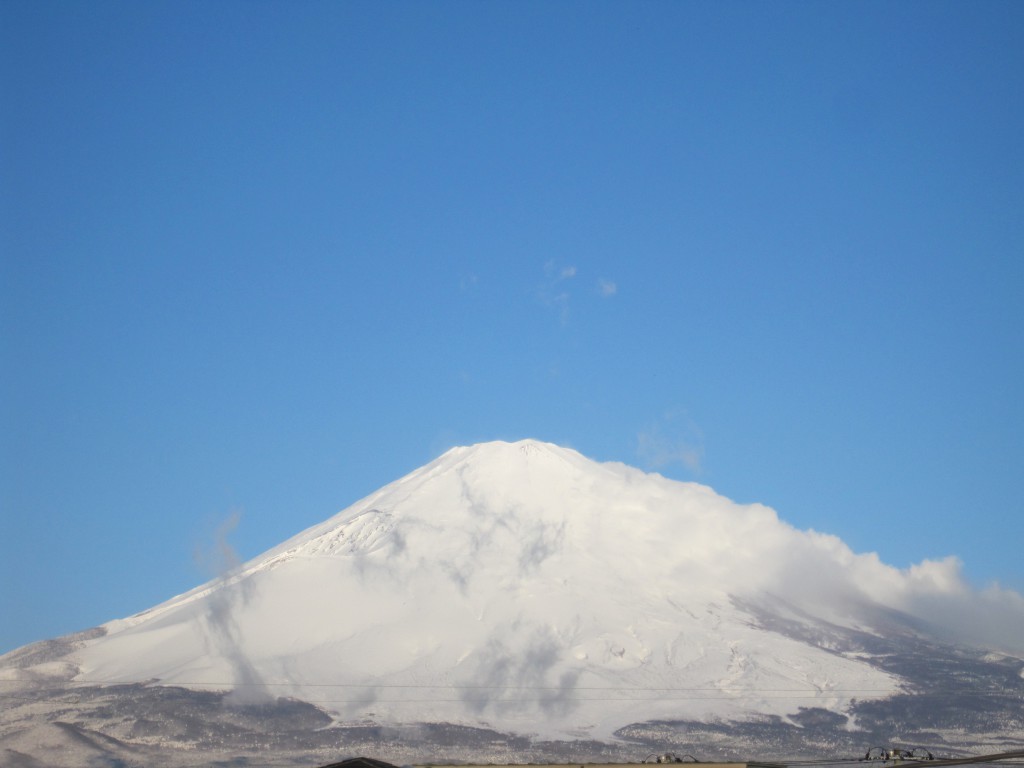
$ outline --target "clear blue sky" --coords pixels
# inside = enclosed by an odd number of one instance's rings
[[[738,501],[767,503],[794,526],[827,531],[897,567],[953,554],[963,559],[968,580],[1023,589],[1024,457],[1024,2],[25,2],[0,3],[0,353],[0,651],[135,613],[209,578],[197,561],[225,519],[242,513],[231,543],[247,559],[460,443],[534,437],[705,484]]]

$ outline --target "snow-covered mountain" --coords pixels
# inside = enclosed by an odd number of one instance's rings
[[[791,528],[766,506],[736,504],[703,485],[673,481],[617,463],[595,463],[572,450],[532,440],[459,447],[208,584],[125,620],[119,620],[59,646],[29,647],[0,658],[0,679],[29,686],[60,679],[88,686],[141,683],[229,693],[228,700],[241,705],[291,699],[315,705],[337,724],[447,723],[550,738],[608,739],[630,724],[658,721],[743,722],[775,716],[784,723],[817,708],[855,729],[851,704],[908,694],[922,685],[884,644],[894,635],[919,641],[949,639],[963,616],[999,617],[1002,626],[970,626],[975,641],[1002,637],[1007,669],[1017,669],[1013,627],[1024,625],[1020,596],[1005,592],[973,593],[961,582],[955,561],[927,562],[904,571],[885,565],[873,554],[855,554],[835,537]]]

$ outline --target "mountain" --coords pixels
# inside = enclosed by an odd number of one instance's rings
[[[16,756],[75,749],[131,761],[134,749],[228,745],[245,733],[326,750],[324,739],[441,743],[524,754],[610,755],[628,743],[640,748],[687,747],[697,735],[723,755],[722,738],[766,739],[794,750],[922,731],[951,746],[997,740],[1000,748],[1024,742],[1020,711],[1024,679],[1024,601],[1012,592],[973,593],[961,582],[955,561],[927,562],[903,571],[851,550],[833,536],[793,529],[766,506],[736,504],[703,485],[673,481],[620,464],[594,462],[569,449],[535,441],[459,447],[221,577],[142,613],[75,636],[35,644],[0,657],[0,689],[15,702],[0,722],[0,738]],[[923,708],[914,721],[901,715],[911,704]],[[970,723],[975,733],[956,740],[953,732]],[[954,702],[976,701],[968,713]]]

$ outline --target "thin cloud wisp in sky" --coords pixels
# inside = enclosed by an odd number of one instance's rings
[[[704,446],[703,435],[695,423],[683,411],[671,411],[657,421],[650,424],[637,434],[636,452],[641,463],[651,469],[659,470],[672,466],[677,466],[699,476],[703,472],[704,456]]]

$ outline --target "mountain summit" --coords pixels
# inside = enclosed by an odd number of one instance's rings
[[[595,462],[568,448],[528,440],[457,448],[208,584],[68,644],[60,661],[15,652],[0,660],[24,679],[62,676],[85,685],[135,684],[226,691],[237,705],[287,699],[315,704],[337,723],[447,723],[555,738],[606,739],[630,724],[655,721],[739,721],[769,717],[787,719],[814,708],[844,723],[854,701],[883,700],[918,684],[872,649],[889,633],[917,639],[943,633],[921,607],[964,604],[955,562],[925,563],[905,571],[883,565],[875,555],[855,554],[833,536],[793,529],[766,506],[736,504],[700,484],[675,481],[620,464]]]

